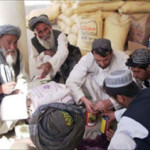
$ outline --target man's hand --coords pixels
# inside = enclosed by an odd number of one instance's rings
[[[45,50],[44,53],[44,55],[48,55],[52,57],[53,56],[55,55],[56,51],[50,50]]]
[[[114,130],[110,129],[106,132],[107,140],[110,141],[111,141],[111,139],[113,136],[115,132]]]
[[[112,105],[111,101],[109,99],[107,100],[101,100],[98,102],[96,104],[94,108],[95,111],[102,111],[106,109]]]
[[[41,78],[41,79],[46,77],[46,76],[50,71],[52,68],[51,64],[48,62],[47,62],[43,64],[38,67],[37,69],[41,69],[42,71],[40,78]]]
[[[17,89],[15,90],[14,90],[12,94],[21,94],[22,93],[21,90]]]
[[[85,97],[82,97],[81,100],[85,105],[88,112],[93,113],[94,111],[94,104],[91,102],[93,101],[91,101]]]
[[[113,110],[106,110],[106,112],[104,112],[100,115],[104,116],[108,116],[109,118],[109,120],[107,121],[111,122],[115,120],[115,114]]]
[[[9,83],[2,84],[0,87],[0,93],[7,94],[8,94],[12,93],[16,85],[16,83],[14,82],[7,82]]]

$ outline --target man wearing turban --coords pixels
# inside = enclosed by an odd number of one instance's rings
[[[79,48],[69,44],[66,35],[57,30],[53,30],[49,20],[47,16],[43,14],[44,15],[41,15],[36,17],[32,17],[29,21],[29,22],[28,26],[31,31],[33,31],[35,36],[31,39],[32,44],[31,55],[32,59],[34,63],[37,68],[42,70],[42,73],[40,73],[39,78],[44,78],[48,74],[49,74],[51,79],[55,77],[54,81],[59,81],[58,75],[59,77],[61,76],[64,82],[67,78],[70,72],[76,63],[77,63],[81,56],[81,52],[80,52]]]
[[[18,27],[11,25],[2,25],[4,26],[0,26],[0,103],[2,103],[3,99],[4,98],[11,95],[15,94],[24,93],[26,94],[27,90],[27,87],[25,83],[27,78],[27,76],[25,72],[25,69],[23,59],[21,54],[18,48],[17,47],[17,43],[21,35],[21,31]],[[17,121],[2,121],[0,117],[0,134],[5,133],[6,133],[13,128],[16,122]]]
[[[138,49],[133,52],[130,56],[126,63],[127,66],[130,67],[133,73],[133,75],[137,82],[139,87],[142,88],[146,88],[150,87],[150,49],[146,48],[141,48],[143,49]]]

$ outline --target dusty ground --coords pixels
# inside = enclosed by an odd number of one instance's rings
[[[15,128],[16,128],[20,127],[19,128],[23,126],[24,128],[24,126],[27,127],[26,130],[27,128],[28,130],[28,126],[25,122],[21,121],[23,122],[18,122],[14,129],[5,134],[1,135],[0,136],[0,149],[7,149],[12,150],[10,149],[27,150],[35,150],[35,148],[29,137],[29,134],[27,129],[24,134],[22,129],[22,131],[21,132],[22,127],[19,131],[18,129],[16,134]]]

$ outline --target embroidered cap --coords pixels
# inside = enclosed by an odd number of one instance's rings
[[[99,39],[94,39],[93,43],[92,44],[92,50],[99,48],[104,49],[111,50],[112,49],[110,40],[101,38]]]
[[[44,14],[41,15],[36,17],[32,17],[29,21],[28,26],[31,31],[34,31],[35,26],[39,23],[46,23],[44,24],[50,25],[50,22],[48,16]]]
[[[130,71],[128,70],[118,70],[116,71],[115,71],[108,75],[105,80],[106,87],[115,88],[123,87],[126,86],[132,82],[133,82],[132,75]]]
[[[139,64],[146,64],[150,63],[150,49],[146,48],[148,49],[144,48],[146,49],[138,49],[136,50],[132,53],[131,57],[134,63]]]
[[[21,31],[19,27],[11,25],[7,24],[9,25],[4,25],[0,26],[0,37],[4,35],[13,35],[17,36],[18,40],[19,39],[21,35]]]

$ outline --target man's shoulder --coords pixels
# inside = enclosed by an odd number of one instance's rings
[[[55,38],[59,38],[58,37],[62,32],[58,30],[54,29],[52,30]]]
[[[127,60],[129,56],[124,52],[119,50],[113,50],[113,57],[114,57],[116,61],[125,60],[126,61]]]
[[[127,56],[127,54],[123,51],[117,50],[113,50],[114,55],[117,56]]]
[[[90,52],[89,52],[81,57],[84,59],[89,59],[89,58],[93,59],[94,58],[92,53]]]

